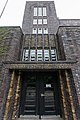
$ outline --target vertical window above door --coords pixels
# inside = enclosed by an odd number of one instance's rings
[[[46,16],[47,16],[47,14],[46,7],[34,7],[34,16],[43,16],[41,15]]]
[[[37,50],[37,61],[42,61],[42,50]]]
[[[37,16],[37,7],[34,7],[34,16]]]
[[[38,7],[38,16],[42,16],[42,7]]]
[[[49,61],[49,50],[44,50],[44,61]]]
[[[56,61],[57,60],[56,49],[51,49],[51,61]]]
[[[29,59],[29,50],[25,49],[24,48],[23,55],[22,61],[28,61]]]
[[[43,7],[43,16],[47,16],[46,7]]]
[[[36,50],[30,50],[30,61],[35,61],[36,59]]]
[[[52,50],[48,49],[43,49],[45,50],[41,49],[36,49],[38,50],[34,49],[29,49],[31,50],[24,48],[22,56],[22,61],[57,61],[57,56],[56,49],[54,48],[50,49]]]

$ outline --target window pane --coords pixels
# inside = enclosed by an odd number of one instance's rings
[[[37,61],[42,61],[42,50],[37,50]]]
[[[48,28],[44,28],[43,30],[44,34],[48,34]]]
[[[35,51],[36,52],[35,50],[30,50],[30,61],[35,61],[36,57]]]
[[[34,10],[34,16],[37,16],[37,7],[35,7]]]
[[[57,57],[56,54],[56,50],[54,49],[52,50],[51,51],[51,59],[52,61],[56,61]]]
[[[38,24],[42,24],[42,19],[38,19]]]
[[[37,19],[33,19],[33,24],[37,24]]]
[[[37,34],[37,28],[33,28],[33,32],[31,33],[36,34]]]
[[[42,28],[38,28],[38,34],[42,34]]]
[[[25,50],[24,48],[23,55],[23,61],[28,61],[29,55],[29,50]]]
[[[43,24],[47,24],[47,19],[43,19]]]
[[[42,8],[40,6],[38,9],[38,16],[42,16]]]
[[[44,16],[48,15],[46,13],[46,7],[43,7],[43,16]]]
[[[44,61],[49,61],[49,50],[44,50]]]

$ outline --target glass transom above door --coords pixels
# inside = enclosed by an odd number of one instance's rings
[[[39,49],[35,50],[37,49],[29,49],[31,50],[25,49],[23,51],[23,56],[22,61],[56,61],[57,59],[56,49],[55,48],[50,50],[48,49],[43,49],[45,50]]]

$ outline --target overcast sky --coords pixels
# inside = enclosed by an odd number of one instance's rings
[[[22,22],[24,13],[25,4],[27,0],[8,0],[8,3],[4,12],[1,18],[0,19],[0,26],[22,26]],[[80,0],[54,0],[57,14],[57,17],[60,19],[80,19]],[[7,0],[0,0],[0,15],[1,13],[1,12],[3,8],[6,1]]]

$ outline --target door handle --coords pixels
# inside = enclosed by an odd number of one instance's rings
[[[41,93],[41,97],[44,97],[45,95]]]

